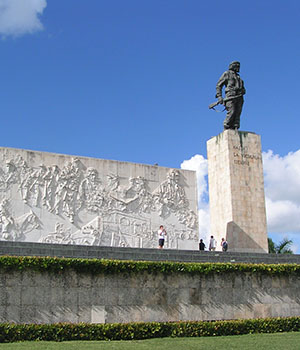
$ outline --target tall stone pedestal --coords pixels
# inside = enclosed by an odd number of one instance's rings
[[[222,236],[227,239],[230,251],[241,252],[268,252],[267,232],[263,174],[260,136],[254,133],[231,130],[227,130],[207,141],[208,171],[210,206],[211,234],[216,238],[218,246],[217,250],[221,249],[220,244]]]

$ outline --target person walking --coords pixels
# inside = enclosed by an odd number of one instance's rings
[[[215,251],[216,249],[217,242],[216,241],[214,238],[214,236],[211,236],[209,246],[209,251]]]
[[[226,252],[228,248],[228,244],[226,240],[223,238],[222,237],[221,243],[222,251],[225,252]]]
[[[200,251],[204,251],[205,249],[205,245],[202,239],[200,239],[199,245],[199,249]]]

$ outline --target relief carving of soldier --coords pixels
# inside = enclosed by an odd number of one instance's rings
[[[60,173],[60,171],[57,165],[52,165],[54,166],[48,166],[45,174],[43,177],[43,183],[44,181],[43,188],[43,205],[51,212],[53,209],[54,202],[54,198],[56,191],[58,181]]]
[[[0,179],[1,184],[0,187],[4,189],[8,189],[11,185],[18,182],[20,180],[19,179],[16,166],[13,162],[12,160],[7,160],[5,165],[5,170],[4,172],[1,168],[1,181]]]
[[[11,232],[14,227],[14,221],[11,215],[10,214],[8,207],[9,204],[7,199],[3,199],[0,204],[0,224],[2,236],[3,239],[7,239],[12,238],[11,236]]]
[[[89,167],[86,172],[85,176],[81,183],[79,187],[78,199],[79,203],[79,209],[85,204],[87,205],[87,209],[92,212],[98,212],[102,207],[104,203],[104,197],[103,190],[101,186],[101,182],[99,178],[97,170],[91,167]]]
[[[229,70],[224,72],[217,83],[216,88],[216,97],[218,100],[217,102],[210,105],[209,108],[214,108],[218,104],[224,104],[227,113],[226,117],[224,121],[224,129],[239,129],[240,125],[240,117],[244,101],[243,96],[246,92],[243,80],[239,77],[240,65],[239,61],[235,61],[229,64]],[[225,85],[225,97],[223,100],[222,90]]]
[[[167,176],[167,180],[163,182],[160,186],[156,195],[156,200],[159,205],[160,203],[160,216],[165,217],[169,216],[171,212],[175,212],[180,209],[186,207],[187,203],[186,197],[184,189],[180,186],[179,181],[179,172],[173,169]]]

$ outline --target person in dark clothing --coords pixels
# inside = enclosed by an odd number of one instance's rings
[[[199,245],[199,249],[200,251],[204,251],[205,249],[205,245],[202,239],[200,239]]]
[[[228,250],[228,243],[227,242],[223,237],[221,243],[222,251],[225,252]]]

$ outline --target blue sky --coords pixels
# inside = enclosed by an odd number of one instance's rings
[[[200,231],[203,236],[208,235],[206,140],[222,132],[223,114],[210,111],[207,106],[214,100],[216,82],[232,60],[241,61],[241,74],[247,91],[241,121],[241,130],[254,132],[261,135],[264,154],[265,180],[269,235],[277,242],[286,236],[294,240],[294,251],[300,252],[300,162],[299,129],[300,120],[299,93],[300,2],[292,0],[210,1],[188,0],[85,0],[0,0],[0,16],[1,86],[0,113],[2,120],[1,146],[36,150],[158,165],[178,168],[185,161],[185,165],[198,170],[199,189]]]

